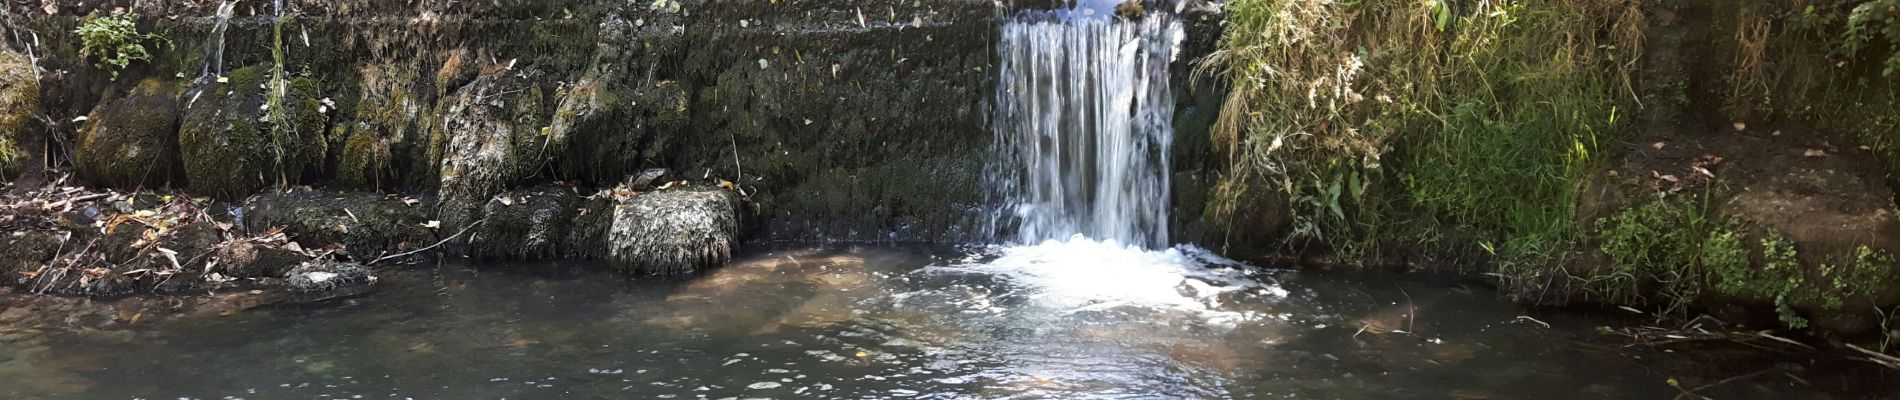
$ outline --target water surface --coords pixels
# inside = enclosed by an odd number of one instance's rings
[[[1670,398],[1683,393],[1665,382],[1674,377],[1691,389],[1762,369],[1769,371],[1701,391],[1717,398],[1862,398],[1875,388],[1800,364],[1752,355],[1737,360],[1719,353],[1671,353],[1630,347],[1593,333],[1593,326],[1557,315],[1533,316],[1482,288],[1357,276],[1348,279],[1245,267],[1192,248],[1147,252],[1105,242],[1076,239],[1033,246],[958,248],[847,246],[763,250],[693,279],[626,281],[583,264],[445,265],[388,274],[371,294],[345,300],[165,321],[114,334],[74,332],[0,343],[0,397],[66,399],[368,398],[372,399],[629,398]]]

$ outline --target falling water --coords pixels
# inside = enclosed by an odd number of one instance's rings
[[[1023,244],[1080,235],[1137,246],[1154,247],[1167,245],[1168,204],[1172,106],[1168,69],[1183,33],[1177,14],[1155,10],[1131,19],[1113,16],[1114,3],[1095,1],[1066,10],[1022,12],[1002,27],[998,48],[1000,63],[993,118],[997,162],[989,177],[992,193],[1002,204],[995,221],[1000,234]]]
[[[206,63],[201,72],[201,76],[223,75],[223,57],[225,41],[225,33],[228,27],[229,21],[233,15],[236,2],[231,0],[226,0],[218,7],[215,21],[211,33],[212,39],[207,45],[207,56]]]

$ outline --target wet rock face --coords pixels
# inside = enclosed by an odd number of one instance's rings
[[[447,137],[447,147],[442,156],[440,214],[445,229],[460,229],[476,221],[484,204],[508,185],[533,174],[552,158],[547,148],[550,141],[540,117],[543,98],[541,90],[526,80],[504,75],[480,77],[443,103],[438,135]]]
[[[615,206],[607,241],[607,259],[619,270],[646,274],[671,274],[688,273],[729,261],[739,229],[738,199],[735,194],[725,190],[706,189],[702,190],[667,190],[637,195]]]
[[[667,168],[697,182],[735,181],[765,212],[754,233],[768,239],[959,241],[981,235],[957,228],[979,220],[979,172],[989,135],[983,126],[983,99],[990,96],[994,2],[963,0],[891,4],[881,12],[831,3],[657,2],[582,1],[553,5],[528,1],[396,3],[322,0],[297,3],[298,28],[284,57],[292,76],[321,80],[292,80],[285,119],[258,106],[266,99],[251,81],[269,68],[217,65],[234,83],[198,87],[189,106],[174,92],[170,104],[138,111],[184,117],[185,125],[118,121],[132,116],[103,116],[99,136],[121,137],[119,126],[173,126],[184,151],[133,152],[103,140],[79,153],[82,173],[91,181],[127,186],[189,183],[192,193],[233,200],[278,182],[409,193],[439,193],[443,231],[464,227],[497,193],[559,181],[590,189],[616,185],[647,168]],[[121,74],[125,80],[205,69],[209,7],[168,1],[64,5],[56,16],[32,7],[11,6],[44,32],[69,32],[77,14],[123,6],[176,43]],[[268,3],[243,2],[225,35],[223,59],[239,65],[272,59]],[[83,66],[72,49],[54,48],[45,55],[48,68],[74,71],[61,87],[108,86],[104,72]],[[124,164],[171,166],[147,177],[114,167],[129,154],[172,157]],[[90,99],[62,97],[89,110],[49,110],[60,122],[91,110]],[[123,96],[110,96],[98,109],[118,111]],[[329,113],[307,113],[313,103]]]
[[[186,177],[192,192],[224,199],[239,199],[280,181],[294,182],[323,166],[328,144],[324,119],[318,111],[315,82],[307,78],[290,81],[281,105],[283,113],[271,113],[268,107],[266,84],[270,79],[268,66],[254,66],[236,70],[222,83],[207,81],[188,91],[185,96],[185,108],[178,138]]]
[[[33,145],[42,143],[29,132],[29,125],[35,113],[39,111],[39,87],[33,71],[34,67],[26,56],[0,46],[0,180],[9,179],[35,156],[31,156],[40,149]]]
[[[104,101],[90,113],[79,133],[72,160],[77,173],[83,180],[96,185],[119,188],[156,188],[172,183],[179,174],[177,135],[180,96],[184,90],[180,84],[147,78],[123,96]]]
[[[571,246],[568,237],[576,218],[576,206],[582,200],[569,187],[546,187],[538,189],[500,194],[488,201],[482,208],[483,223],[470,232],[465,244],[467,254],[478,259],[545,260],[562,258]]]

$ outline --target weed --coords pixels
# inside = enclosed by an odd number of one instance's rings
[[[164,41],[158,34],[139,33],[135,21],[138,15],[131,13],[124,13],[107,16],[91,18],[82,23],[75,32],[82,38],[81,56],[98,59],[97,67],[110,70],[115,81],[120,72],[135,61],[150,60],[151,54],[142,43],[148,41]]]
[[[1640,52],[1642,15],[1635,0],[1555,0],[1476,3],[1386,0],[1347,2],[1307,0],[1237,0],[1227,4],[1229,26],[1221,47],[1196,73],[1218,73],[1230,80],[1230,94],[1213,132],[1213,141],[1226,147],[1228,182],[1268,182],[1265,189],[1284,191],[1294,221],[1292,239],[1317,240],[1348,252],[1384,241],[1423,243],[1436,239],[1441,225],[1466,226],[1505,262],[1543,262],[1579,237],[1573,222],[1582,181],[1595,166],[1598,140],[1616,127],[1619,104],[1631,100],[1628,82],[1634,54]],[[1245,215],[1245,208],[1272,205],[1220,203],[1247,197],[1217,194],[1213,210]]]

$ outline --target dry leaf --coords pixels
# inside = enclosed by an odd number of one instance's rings
[[[1805,157],[1816,158],[1823,157],[1827,156],[1827,151],[1820,149],[1806,149],[1803,154]]]
[[[1660,141],[1653,144],[1652,147],[1653,148],[1657,150],[1661,150],[1665,148],[1667,146],[1667,142],[1662,142]]]
[[[424,228],[436,229],[440,227],[440,221],[432,220],[421,224]]]
[[[1676,176],[1672,175],[1663,175],[1658,178],[1666,181],[1673,182],[1679,182],[1679,180]]]

